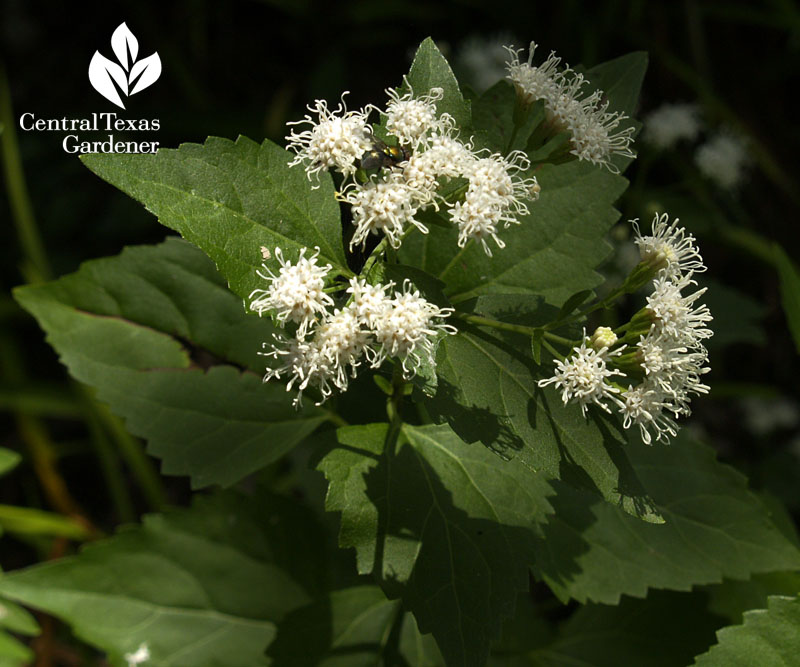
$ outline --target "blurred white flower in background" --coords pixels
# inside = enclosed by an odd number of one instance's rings
[[[667,103],[651,112],[644,117],[644,129],[643,138],[645,142],[658,149],[664,150],[674,147],[680,140],[695,141],[703,128],[700,116],[700,109],[698,105],[683,103]]]
[[[724,189],[735,190],[743,181],[746,167],[749,161],[747,149],[744,140],[728,132],[720,132],[698,148],[695,154],[695,161],[702,174]]]

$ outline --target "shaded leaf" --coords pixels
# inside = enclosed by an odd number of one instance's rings
[[[527,565],[532,561],[534,532],[550,510],[546,496],[551,492],[547,482],[517,461],[504,461],[479,445],[467,446],[446,426],[413,427],[404,424],[399,448],[394,452],[383,452],[389,425],[376,424],[338,429],[338,444],[318,464],[330,483],[325,508],[342,512],[340,547],[355,547],[359,573],[373,573],[389,597],[402,596],[404,605],[414,613],[421,632],[432,632],[448,664],[484,665],[491,639],[498,634],[503,618],[512,615],[517,592],[528,587]]]
[[[622,593],[642,598],[651,587],[685,591],[696,585],[720,582],[723,578],[746,579],[755,573],[786,571],[800,567],[800,556],[795,539],[787,538],[762,502],[747,489],[746,479],[732,468],[716,462],[714,452],[682,432],[669,446],[647,446],[631,441],[627,446],[627,455],[637,476],[652,498],[665,523],[656,525],[636,520],[610,504],[560,482],[551,483],[557,494],[550,499],[555,512],[546,526],[537,561],[537,573],[563,601],[573,597],[580,602],[593,601],[616,605]]]
[[[134,653],[144,645],[150,655],[150,664],[226,665],[248,667],[265,664],[264,651],[275,634],[276,623],[292,610],[309,602],[309,594],[281,568],[271,553],[277,539],[285,540],[300,532],[300,548],[304,547],[302,532],[317,526],[301,524],[294,515],[292,526],[283,527],[282,502],[271,503],[268,497],[247,498],[236,493],[196,499],[194,508],[146,517],[142,526],[123,529],[114,537],[85,547],[80,554],[7,575],[0,580],[1,594],[55,615],[70,624],[78,637],[107,652],[114,665],[126,664],[121,656]]]
[[[48,284],[19,288],[14,293],[20,304],[35,316],[73,376],[97,389],[99,399],[109,404],[113,411],[126,419],[128,430],[149,440],[149,451],[163,460],[163,473],[191,475],[193,487],[215,484],[230,485],[283,455],[321,423],[323,412],[312,407],[295,412],[283,385],[261,383],[260,377],[227,365],[216,365],[204,372],[195,361],[214,362],[217,357],[251,367],[261,367],[257,353],[273,329],[266,321],[244,313],[241,302],[223,286],[210,261],[191,245],[174,239],[159,246],[129,248],[118,257],[87,262],[75,273]],[[186,349],[187,340],[202,348]]]
[[[598,494],[644,520],[657,522],[662,520],[627,457],[625,436],[616,422],[598,409],[590,410],[590,419],[584,418],[578,405],[564,405],[556,392],[538,387],[537,382],[551,374],[550,367],[537,366],[531,358],[530,341],[518,333],[502,337],[470,326],[462,326],[458,336],[449,336],[441,344],[437,358],[438,392],[429,402],[431,409],[450,425],[461,438],[468,442],[478,441],[501,456],[514,459],[549,478],[560,479],[573,486]],[[534,300],[527,312],[519,297],[516,302],[503,295],[479,298],[472,306],[481,313],[492,312],[498,320],[538,325],[553,310]]]

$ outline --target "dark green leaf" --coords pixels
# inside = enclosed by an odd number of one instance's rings
[[[796,664],[800,650],[800,597],[773,596],[769,598],[767,609],[745,612],[743,625],[724,628],[717,633],[718,644],[714,646],[706,653],[697,657],[694,664],[700,667],[750,667],[754,665],[761,667],[783,667]]]
[[[407,78],[416,95],[425,95],[431,88],[438,87],[443,89],[443,98],[435,104],[439,113],[449,113],[455,120],[457,125],[467,137],[471,132],[471,116],[469,102],[465,101],[455,77],[449,64],[431,38],[427,37],[420,45],[416,53],[409,72]]]
[[[330,176],[323,176],[320,187],[314,190],[302,167],[289,168],[291,154],[267,140],[260,145],[242,136],[235,142],[211,136],[204,145],[184,144],[179,149],[160,149],[157,154],[88,154],[81,157],[88,168],[146,206],[162,223],[199,247],[214,261],[234,292],[244,299],[264,282],[255,274],[264,261],[260,248],[264,246],[273,251],[277,245],[292,259],[302,247],[320,247],[322,259],[341,270],[346,268],[341,237],[339,210]]]
[[[542,189],[539,200],[530,204],[530,214],[520,219],[520,224],[500,231],[500,236],[506,244],[506,249],[495,249],[491,259],[474,240],[461,249],[457,247],[458,230],[432,227],[427,235],[413,234],[406,238],[400,251],[402,261],[420,268],[446,282],[448,296],[454,304],[482,294],[495,293],[516,293],[540,296],[558,307],[575,292],[596,287],[603,279],[592,269],[603,261],[610,251],[605,235],[620,215],[611,205],[627,187],[627,181],[586,163],[572,162],[556,166],[546,164],[536,174]]]
[[[209,260],[186,242],[173,240],[159,246],[129,248],[118,257],[87,262],[76,273],[47,284],[16,289],[15,296],[22,306],[34,315],[73,376],[97,389],[98,397],[127,420],[128,430],[149,440],[149,452],[162,459],[165,474],[189,474],[195,487],[213,484],[231,484],[282,456],[321,423],[322,412],[313,408],[295,412],[282,384],[262,384],[259,377],[230,366],[212,366],[207,372],[200,368],[221,358],[253,367],[261,366],[256,355],[273,330],[268,321],[245,315],[241,302],[222,285]],[[203,349],[186,349],[186,340]]]
[[[575,487],[589,490],[622,507],[627,511],[648,521],[662,521],[658,513],[627,458],[625,438],[616,422],[598,409],[591,411],[591,419],[585,419],[577,405],[564,406],[556,392],[538,387],[537,382],[551,373],[550,367],[536,366],[526,349],[531,344],[520,334],[510,334],[508,340],[465,325],[457,336],[449,336],[441,343],[437,360],[439,387],[429,406],[467,442],[479,441],[503,457],[512,458],[552,479],[561,479]],[[501,294],[494,305],[500,313],[506,300]],[[510,316],[498,317],[508,322]],[[485,301],[496,301],[486,296]]]
[[[355,546],[359,573],[373,573],[391,598],[402,594],[405,606],[413,611],[422,632],[432,632],[448,664],[483,665],[490,641],[499,631],[502,619],[512,614],[517,591],[527,588],[534,532],[550,510],[546,496],[551,492],[545,479],[517,461],[504,461],[480,445],[467,446],[447,426],[403,427],[403,437],[396,452],[383,452],[388,427],[385,423],[338,429],[338,444],[318,465],[330,482],[326,508],[342,512],[341,547]]]
[[[123,656],[146,646],[153,665],[218,665],[250,667],[267,664],[263,653],[275,634],[276,624],[290,611],[309,602],[309,594],[281,567],[284,559],[275,556],[291,548],[294,558],[308,559],[306,533],[317,529],[316,523],[302,524],[296,515],[283,515],[284,502],[261,496],[252,499],[230,493],[197,500],[193,509],[146,517],[143,526],[124,529],[113,538],[85,547],[79,555],[16,572],[0,579],[2,594],[66,620],[80,638],[109,653],[113,664],[124,664]]]
[[[696,585],[720,582],[723,578],[746,579],[755,573],[784,571],[800,567],[800,556],[795,539],[787,538],[760,500],[747,489],[746,479],[731,468],[716,462],[713,451],[682,433],[668,446],[646,446],[636,442],[627,443],[626,454],[638,478],[651,496],[666,523],[655,525],[636,520],[610,504],[560,482],[551,482],[557,493],[550,500],[555,512],[546,527],[537,562],[538,574],[560,598],[616,604],[622,593],[642,598],[650,587],[685,591]]]
[[[766,312],[764,305],[743,293],[720,282],[704,278],[697,281],[699,286],[709,288],[703,297],[703,301],[709,308],[713,316],[713,325],[714,336],[707,341],[707,347],[712,350],[721,348],[734,343],[748,343],[762,346],[766,341],[766,335],[760,323]]]

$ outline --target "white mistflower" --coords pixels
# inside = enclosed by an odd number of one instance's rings
[[[423,298],[417,290],[413,290],[410,281],[405,281],[403,292],[396,293],[388,305],[375,321],[373,327],[375,338],[380,347],[373,365],[377,367],[386,357],[395,357],[401,360],[405,377],[413,376],[422,361],[422,355],[432,361],[434,348],[434,341],[439,332],[451,334],[458,333],[455,328],[440,321],[454,312],[452,308],[441,308]]]
[[[350,279],[350,286],[345,290],[353,296],[350,306],[363,323],[370,327],[374,327],[376,321],[391,304],[391,299],[386,295],[386,291],[394,286],[393,282],[383,285],[369,285],[364,278],[355,277]]]
[[[723,133],[714,137],[698,148],[695,154],[695,162],[702,173],[708,178],[724,189],[733,190],[740,185],[744,177],[745,168],[749,160],[745,144],[740,138],[729,134]]]
[[[705,366],[709,356],[703,345],[697,345],[693,348],[689,348],[679,340],[653,326],[648,334],[642,338],[638,346],[638,353],[642,360],[641,365],[651,386],[656,387],[666,396],[681,400],[693,394],[706,394],[710,388],[700,382],[700,376],[711,370]]]
[[[471,161],[465,174],[469,179],[469,185],[463,202],[457,202],[450,211],[451,220],[459,227],[458,246],[463,247],[472,238],[479,239],[487,255],[492,255],[487,239],[492,238],[500,249],[506,245],[496,234],[501,222],[506,228],[511,224],[519,224],[519,217],[528,214],[529,210],[524,200],[533,200],[538,197],[539,189],[535,176],[524,180],[518,175],[529,168],[529,161],[521,151],[515,151],[507,157],[497,154]]]
[[[307,248],[302,248],[297,262],[293,263],[284,259],[280,248],[276,248],[274,254],[280,266],[277,276],[266,264],[262,265],[266,275],[258,271],[258,276],[270,282],[269,288],[257,289],[250,294],[250,309],[260,315],[268,311],[273,312],[276,320],[282,325],[288,322],[294,322],[299,324],[298,334],[302,337],[319,314],[323,314],[328,306],[333,305],[333,301],[324,291],[325,279],[332,265],[318,266],[319,247],[310,258],[303,257]]]
[[[368,111],[347,111],[344,101],[344,93],[339,107],[334,111],[329,110],[326,101],[316,100],[313,107],[309,105],[308,110],[317,114],[318,121],[307,114],[303,120],[290,122],[289,125],[308,123],[313,127],[298,133],[292,130],[287,138],[287,149],[294,150],[297,154],[290,166],[305,163],[309,180],[314,173],[319,179],[319,172],[334,168],[347,176],[355,173],[361,156],[372,146],[372,133],[367,121]]]
[[[560,60],[553,51],[543,66],[535,67],[531,64],[536,46],[532,41],[527,64],[519,61],[519,52],[509,48],[512,59],[508,64],[509,78],[514,84],[519,96],[529,104],[539,99],[544,100],[547,119],[560,131],[569,131],[571,135],[571,153],[580,159],[604,166],[614,173],[619,171],[609,160],[615,155],[630,157],[636,156],[629,147],[633,139],[634,128],[617,129],[629,117],[621,112],[608,112],[609,104],[603,92],[598,90],[587,96],[584,89],[589,83],[583,75],[566,66],[561,71]]]
[[[451,220],[459,228],[458,246],[463,248],[470,239],[476,239],[480,242],[486,254],[491,258],[492,252],[486,240],[492,238],[500,249],[505,248],[505,243],[497,235],[498,227],[503,219],[503,211],[497,200],[490,195],[479,191],[466,193],[464,202],[458,202],[451,208],[450,213]]]
[[[644,235],[640,232],[638,220],[631,221],[635,231],[634,243],[638,246],[642,261],[649,263],[653,266],[660,267],[661,274],[670,279],[678,279],[682,276],[695,272],[704,272],[706,268],[695,242],[695,238],[682,227],[678,226],[679,219],[674,219],[671,224],[667,213],[660,215],[656,213],[652,223],[652,235]]]
[[[350,243],[350,248],[359,245],[364,245],[369,234],[384,233],[393,248],[399,247],[407,223],[413,224],[425,234],[429,230],[414,218],[419,206],[419,195],[415,189],[406,184],[398,172],[390,172],[384,180],[371,180],[362,185],[354,185],[341,194],[341,200],[350,204],[354,224],[356,228]]]
[[[444,91],[440,88],[433,88],[424,95],[415,97],[408,80],[404,80],[410,91],[401,96],[395,89],[386,89],[390,99],[386,111],[386,130],[399,139],[401,145],[408,145],[416,148],[424,136],[431,131],[440,131],[455,126],[452,117],[446,114],[437,115],[435,102],[442,99]]]
[[[578,402],[585,417],[588,404],[594,404],[607,412],[611,412],[605,401],[620,393],[620,389],[608,383],[609,378],[622,375],[622,372],[607,365],[608,359],[621,353],[624,345],[611,353],[607,347],[598,351],[586,345],[590,340],[585,337],[580,346],[572,349],[571,355],[564,360],[556,361],[556,371],[553,377],[540,380],[537,386],[542,387],[552,384],[560,391],[563,403]]]
[[[691,142],[695,141],[703,127],[700,118],[700,108],[693,104],[665,104],[650,113],[644,118],[644,128],[643,139],[657,149],[664,150],[670,149],[680,141],[685,139]]]
[[[636,156],[630,148],[635,128],[618,129],[619,125],[629,117],[621,112],[608,112],[609,101],[602,102],[602,93],[598,90],[594,94],[582,101],[580,111],[576,117],[570,120],[569,127],[572,137],[572,153],[582,160],[605,166],[611,173],[619,173],[618,168],[609,161],[614,154],[632,158]]]
[[[639,427],[642,440],[647,445],[652,444],[651,428],[655,433],[656,439],[668,442],[670,437],[677,434],[678,426],[674,420],[663,412],[667,405],[662,399],[661,392],[646,382],[634,387],[629,386],[618,401],[623,419],[623,426],[627,429],[635,424]]]
[[[320,390],[322,397],[318,404],[324,402],[332,393],[331,383],[337,375],[336,369],[322,352],[317,342],[274,335],[278,344],[263,344],[264,348],[270,347],[270,351],[258,353],[263,356],[270,357],[278,362],[276,366],[268,368],[263,379],[264,383],[274,379],[288,378],[286,390],[297,389],[298,393],[293,402],[294,407],[301,407],[303,391],[309,386],[316,387]]]
[[[557,79],[560,75],[559,66],[561,60],[553,51],[542,65],[538,66],[532,65],[533,58],[537,45],[533,40],[530,44],[527,62],[521,62],[519,55],[523,49],[516,50],[511,47],[505,47],[512,59],[506,64],[508,77],[516,88],[518,95],[530,104],[540,99],[555,99],[558,89]]]
[[[690,347],[696,346],[702,340],[712,336],[713,332],[704,326],[713,319],[707,306],[703,304],[695,307],[695,303],[705,292],[707,288],[700,289],[686,296],[681,293],[685,288],[697,284],[687,276],[674,282],[666,277],[659,277],[654,280],[654,291],[647,299],[647,306],[653,314],[655,321],[656,334],[663,332],[672,337],[678,342]]]
[[[422,202],[435,202],[434,194],[441,182],[440,178],[451,178],[461,176],[468,172],[472,162],[476,159],[470,144],[465,144],[446,134],[432,133],[403,166],[402,173],[403,179],[415,191]]]
[[[348,380],[347,368],[350,367],[350,377],[356,378],[356,369],[360,364],[359,359],[365,352],[369,344],[371,337],[369,330],[362,324],[363,320],[353,308],[337,309],[320,324],[315,333],[314,342],[321,355],[327,361],[326,366],[330,369],[332,380],[338,389],[347,390]]]

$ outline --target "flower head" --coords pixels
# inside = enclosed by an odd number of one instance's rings
[[[437,114],[435,102],[443,98],[443,88],[432,88],[424,95],[415,97],[408,80],[403,80],[410,90],[402,96],[394,89],[387,89],[390,100],[387,106],[386,113],[387,118],[386,125],[387,130],[397,138],[402,145],[409,145],[416,148],[427,133],[434,131],[441,132],[454,127],[454,121],[449,114]]]
[[[534,54],[537,46],[533,40],[530,44],[527,62],[521,62],[519,55],[523,49],[516,50],[511,47],[505,47],[512,59],[506,63],[509,78],[515,87],[518,95],[530,104],[540,99],[553,100],[558,90],[557,80],[560,74],[559,67],[561,60],[553,51],[542,65],[536,67],[532,63]]]
[[[555,376],[538,381],[538,386],[542,387],[552,384],[560,390],[563,403],[578,402],[585,417],[588,404],[594,404],[607,412],[611,412],[605,401],[620,393],[620,389],[606,381],[610,378],[624,374],[620,371],[608,366],[607,359],[620,354],[624,346],[612,352],[607,348],[597,350],[588,345],[590,341],[585,336],[579,347],[575,347],[568,358],[556,362]]]
[[[454,311],[450,308],[441,308],[426,300],[407,280],[404,284],[402,293],[398,291],[375,320],[372,328],[377,342],[380,346],[374,365],[378,365],[387,357],[400,358],[405,376],[414,375],[422,360],[421,354],[432,361],[435,339],[439,332],[453,334],[457,332],[455,328],[441,321]]]
[[[695,162],[702,173],[708,178],[724,189],[733,190],[740,185],[744,177],[745,168],[749,160],[745,144],[742,140],[731,134],[721,133],[711,139],[697,149],[695,156]]]
[[[298,133],[292,130],[290,135],[286,137],[288,149],[294,150],[298,155],[290,162],[290,166],[305,163],[309,180],[313,174],[319,179],[319,172],[333,168],[347,176],[355,173],[358,161],[371,146],[372,134],[368,124],[368,111],[347,111],[343,93],[339,107],[334,111],[329,110],[326,101],[316,100],[313,107],[309,105],[308,110],[318,115],[316,122],[308,113],[303,120],[290,122],[289,125],[308,123],[313,127]]]
[[[333,305],[333,301],[324,291],[325,279],[332,265],[318,266],[319,247],[309,259],[304,256],[306,248],[301,249],[297,262],[293,263],[284,259],[281,249],[277,247],[274,254],[280,266],[277,276],[264,264],[266,275],[258,272],[259,277],[269,281],[269,287],[265,289],[256,289],[250,295],[250,309],[261,315],[267,311],[274,311],[275,319],[283,326],[287,322],[295,322],[299,324],[298,334],[302,336],[319,315],[325,312],[327,307]]]
[[[391,172],[382,180],[371,180],[362,185],[354,184],[341,194],[341,200],[350,204],[354,223],[356,227],[349,246],[364,245],[369,234],[377,234],[381,232],[386,235],[393,248],[399,247],[408,222],[427,234],[427,228],[414,219],[419,205],[420,196],[417,190],[408,185],[398,172]]]
[[[700,118],[700,108],[693,104],[665,104],[650,113],[644,118],[645,129],[643,135],[644,140],[657,149],[664,150],[671,148],[681,140],[695,141],[703,127]]]
[[[678,280],[681,276],[695,272],[704,272],[706,268],[695,242],[695,238],[682,227],[678,226],[679,219],[674,219],[671,224],[667,213],[660,215],[656,213],[652,223],[652,235],[643,235],[640,231],[637,219],[632,222],[635,232],[634,242],[638,246],[642,261],[659,268],[662,276]]]
[[[705,293],[707,288],[703,288],[685,296],[681,292],[695,283],[688,275],[674,282],[665,276],[654,279],[654,292],[647,298],[647,306],[654,316],[654,331],[658,334],[664,333],[687,347],[694,347],[702,340],[712,336],[714,332],[704,326],[713,319],[707,305],[694,306],[695,302]]]
[[[515,86],[518,96],[529,104],[540,99],[544,100],[545,112],[550,123],[560,131],[569,131],[571,136],[571,153],[580,159],[604,166],[615,174],[619,170],[610,160],[615,155],[635,157],[630,147],[635,129],[631,127],[618,129],[628,116],[620,112],[611,112],[604,93],[599,90],[585,96],[585,88],[589,83],[584,76],[568,67],[560,68],[560,60],[553,51],[543,65],[538,67],[531,65],[536,46],[532,41],[527,63],[520,63],[519,52],[509,48],[512,58],[508,65],[509,78]]]

